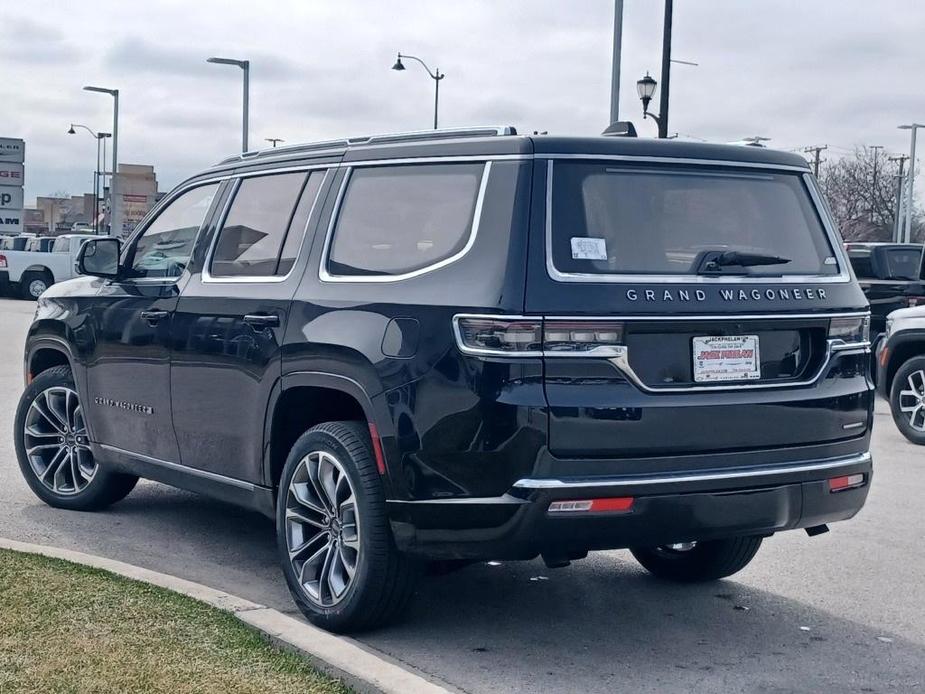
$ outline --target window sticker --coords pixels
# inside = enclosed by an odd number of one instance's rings
[[[607,260],[606,239],[593,237],[571,237],[571,251],[572,259],[581,260]]]

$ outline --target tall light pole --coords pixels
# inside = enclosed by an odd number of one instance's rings
[[[911,130],[911,137],[909,161],[909,170],[907,186],[907,193],[905,211],[905,224],[901,229],[900,242],[911,242],[914,192],[914,184],[916,161],[916,133],[918,128],[925,128],[925,124],[913,123],[911,124],[898,126],[900,129]]]
[[[110,234],[121,236],[122,226],[122,209],[117,200],[118,184],[118,129],[119,107],[119,90],[92,86],[83,86],[86,91],[109,94],[113,97],[112,162],[110,193]]]
[[[95,132],[87,126],[80,124],[71,123],[67,133],[70,134],[76,134],[75,128],[82,128],[92,135],[97,140],[96,157],[96,161],[94,171],[94,217],[93,226],[95,234],[99,234],[99,209],[100,187],[100,178],[102,177],[101,166],[105,166],[101,163],[101,144],[104,138],[111,137],[111,133]]]
[[[248,152],[249,110],[249,60],[240,60],[216,57],[209,57],[206,62],[216,64],[233,65],[242,69],[243,73],[243,113],[242,136],[242,152]]]
[[[623,11],[623,0],[614,0],[614,20],[613,37],[611,93],[610,114],[610,125],[619,121],[619,98],[621,67],[622,41]]]
[[[404,55],[398,52],[396,63],[392,66],[392,70],[403,71],[406,69],[402,62],[402,58],[414,60],[421,64],[428,74],[435,81],[435,90],[433,128],[438,129],[438,123],[439,83],[446,76],[440,72],[439,67],[433,72],[424,61],[417,57],[409,55]]]

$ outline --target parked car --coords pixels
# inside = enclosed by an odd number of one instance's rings
[[[879,344],[877,352],[877,386],[881,395],[889,401],[892,415],[898,429],[910,442],[925,446],[925,305],[910,308],[900,309],[889,314],[883,338]]]
[[[75,263],[79,249],[84,241],[96,237],[89,235],[64,234],[52,239],[34,237],[25,242],[22,249],[15,250],[7,249],[0,250],[0,291],[20,296],[26,299],[37,299],[51,284],[75,277]],[[41,248],[46,242],[50,242],[50,250]],[[35,248],[36,243],[41,241],[40,248]]]
[[[845,244],[849,258],[860,286],[867,297],[871,308],[871,334],[875,345],[884,332],[887,314],[895,310],[925,303],[925,284],[920,276],[922,253],[922,244],[866,242],[850,242]]]
[[[40,299],[25,349],[26,385],[15,419],[15,443],[22,474],[38,497],[56,507],[91,511],[118,502],[142,476],[235,502],[275,517],[280,561],[295,602],[311,621],[336,632],[368,628],[402,615],[422,561],[527,560],[541,555],[549,567],[562,567],[594,550],[628,548],[650,573],[676,581],[708,581],[731,575],[748,564],[766,536],[803,527],[812,536],[856,514],[865,502],[872,474],[868,307],[805,159],[769,149],[614,137],[519,136],[510,128],[483,128],[373,137],[275,149],[232,157],[182,183],[154,208],[123,247],[114,237],[89,240],[77,260],[84,276],[52,287]]]

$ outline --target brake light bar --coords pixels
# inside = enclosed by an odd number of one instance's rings
[[[613,497],[609,498],[604,498],[577,500],[553,501],[548,508],[548,513],[602,512],[617,513],[627,513],[631,512],[635,499],[631,497]]]
[[[851,475],[841,476],[829,479],[828,482],[830,493],[834,493],[860,487],[864,485],[865,481],[865,476],[861,473]]]

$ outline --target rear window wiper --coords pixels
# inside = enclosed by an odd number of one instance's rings
[[[744,268],[748,267],[778,265],[789,263],[791,259],[775,255],[756,253],[747,253],[734,250],[730,251],[704,251],[696,264],[696,274],[722,274],[729,271],[725,268],[740,267]]]

